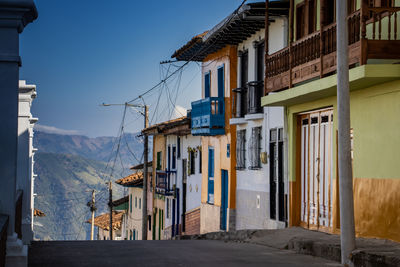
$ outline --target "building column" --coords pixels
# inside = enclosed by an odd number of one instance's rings
[[[16,190],[22,190],[23,194],[22,201],[22,240],[24,244],[30,244],[33,238],[33,218],[32,214],[33,210],[33,166],[32,162],[33,144],[33,126],[37,119],[32,117],[31,110],[30,112],[33,99],[36,98],[36,85],[27,85],[25,81],[19,81],[19,103],[18,126],[18,141],[17,164],[17,183]]]
[[[0,0],[0,91],[1,95],[0,100],[0,113],[2,117],[2,126],[0,130],[1,149],[0,150],[0,213],[9,216],[6,266],[27,266],[27,248],[22,245],[22,241],[18,239],[15,233],[15,211],[17,156],[18,103],[18,93],[19,67],[21,63],[19,55],[19,35],[27,24],[33,21],[37,16],[37,12],[33,0]]]

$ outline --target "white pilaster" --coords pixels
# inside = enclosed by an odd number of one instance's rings
[[[15,216],[17,157],[18,106],[18,93],[19,67],[21,63],[19,55],[19,35],[27,24],[33,21],[37,16],[37,12],[33,0],[0,0],[0,95],[0,113],[2,117],[2,124],[0,128],[0,213],[5,214],[9,216],[6,266],[26,266],[26,247],[22,246],[22,242],[15,236]]]

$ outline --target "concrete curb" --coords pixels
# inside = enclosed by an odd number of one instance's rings
[[[235,242],[245,242],[281,249],[287,249],[292,250],[299,254],[309,255],[319,257],[338,262],[341,262],[341,257],[340,240],[339,236],[320,232],[307,230],[295,227],[278,230],[242,230],[227,232],[214,232],[205,234],[188,236],[181,236],[176,239],[185,240],[217,240]],[[385,240],[357,238],[357,245],[358,249],[353,252],[353,258],[354,266],[358,267],[396,267],[400,266],[400,244]]]

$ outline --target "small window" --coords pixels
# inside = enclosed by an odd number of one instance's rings
[[[139,209],[141,209],[141,198],[139,198]]]
[[[257,169],[261,168],[261,160],[260,156],[261,150],[261,127],[253,127],[252,130],[250,142],[249,147],[250,145],[250,164],[249,169]]]
[[[157,170],[161,170],[162,168],[161,164],[162,158],[162,152],[160,151],[158,152],[157,153],[157,164],[156,168]]]
[[[170,204],[170,200],[171,199],[167,198],[167,202],[166,209],[167,209],[166,216],[167,220],[169,217]]]
[[[195,157],[196,159],[195,155],[196,153],[194,149],[190,149],[188,153],[188,175],[190,175],[195,174]]]
[[[204,93],[205,98],[206,98],[210,97],[211,78],[211,72],[209,72],[205,74],[204,81],[204,85],[205,95]]]
[[[137,197],[135,197],[135,208],[137,208]]]
[[[173,146],[172,149],[172,169],[176,169],[176,158],[177,160],[176,146]]]
[[[236,148],[236,169],[240,170],[245,168],[246,166],[246,156],[245,158],[246,150],[246,131],[245,129],[243,130],[238,130],[237,133],[237,138],[236,143],[237,141]]]
[[[180,159],[181,157],[181,139],[178,135],[177,140],[177,158]]]
[[[132,195],[130,195],[130,206],[129,204],[130,208],[130,213],[132,213]]]
[[[151,215],[148,215],[148,230],[151,231]]]
[[[199,173],[202,173],[202,151],[200,148],[199,153]]]
[[[257,75],[256,80],[259,81],[264,81],[265,71],[264,64],[265,66],[265,59],[264,61],[265,55],[265,44],[264,39],[257,44],[257,54],[256,52],[257,68],[256,73]]]

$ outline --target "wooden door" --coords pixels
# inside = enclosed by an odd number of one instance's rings
[[[227,229],[227,219],[228,199],[228,171],[226,170],[221,170],[221,214],[220,229],[226,231]]]
[[[302,225],[308,228],[315,228],[319,229],[332,227],[332,175],[333,171],[332,167],[333,163],[332,155],[333,133],[333,111],[330,109],[308,113],[301,116],[301,205],[301,219]]]

